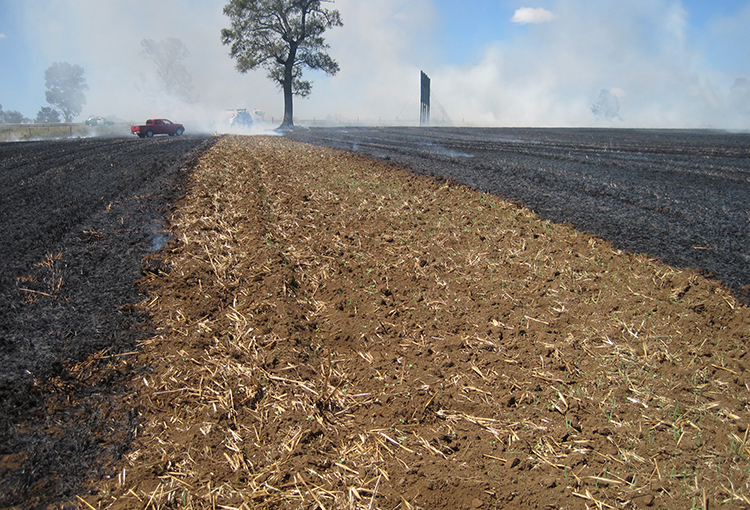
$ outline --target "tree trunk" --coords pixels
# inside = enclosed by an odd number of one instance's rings
[[[293,73],[296,60],[296,55],[298,47],[298,42],[290,41],[289,53],[285,62],[283,90],[284,96],[284,117],[280,128],[294,128],[293,115],[293,103],[294,87],[293,89],[294,79]]]
[[[284,99],[284,115],[282,123],[280,127],[283,128],[290,128],[294,127],[293,118],[293,61],[290,59],[285,66],[283,89]]]

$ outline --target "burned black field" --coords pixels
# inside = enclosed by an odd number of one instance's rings
[[[75,485],[99,469],[106,458],[117,456],[126,445],[135,415],[109,407],[109,394],[123,375],[112,371],[109,380],[86,380],[86,374],[71,372],[71,368],[95,356],[105,361],[131,351],[144,333],[144,316],[132,312],[130,305],[141,299],[134,282],[141,277],[142,259],[164,243],[162,217],[178,194],[186,162],[195,151],[211,143],[207,136],[144,140],[116,138],[0,143],[1,219],[0,272],[0,406],[0,507],[34,503],[44,508],[44,501],[72,496]]]
[[[162,220],[182,191],[180,185],[189,172],[191,158],[216,141],[208,136],[141,140],[126,138],[47,141],[0,144],[0,214],[3,238],[0,248],[0,357],[4,368],[0,376],[0,507],[47,508],[49,502],[71,500],[83,481],[105,475],[106,466],[126,452],[137,421],[137,412],[112,405],[112,398],[133,375],[116,362],[129,356],[148,331],[147,317],[131,305],[143,299],[134,283],[144,275],[145,257],[155,252],[169,237]],[[613,242],[619,249],[648,254],[675,266],[698,268],[729,286],[740,301],[748,303],[750,276],[750,135],[691,131],[496,129],[387,129],[297,130],[287,135],[294,140],[337,147],[411,167],[415,172],[458,182],[523,203],[547,220],[570,223]]]

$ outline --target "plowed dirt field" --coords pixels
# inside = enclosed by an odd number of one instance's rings
[[[217,139],[109,141],[140,155],[132,165],[118,163],[113,148],[92,151],[90,176],[114,171],[133,185],[119,188],[117,176],[90,182],[115,186],[109,194],[76,192],[95,211],[76,221],[76,204],[54,204],[67,188],[65,176],[87,167],[80,163],[38,165],[45,176],[18,206],[40,211],[5,227],[21,245],[3,255],[24,254],[3,270],[3,362],[19,365],[2,379],[1,508],[381,508],[735,508],[750,505],[750,362],[746,355],[750,332],[750,312],[724,286],[697,273],[618,249],[608,241],[538,217],[525,207],[444,179],[420,176],[397,164],[275,137],[225,137]],[[44,230],[62,222],[64,234],[49,242]],[[104,268],[136,263],[108,278]],[[59,142],[63,159],[75,142]],[[3,173],[16,168],[3,157]],[[107,297],[115,285],[129,289]]]

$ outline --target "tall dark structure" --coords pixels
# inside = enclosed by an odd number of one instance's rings
[[[426,126],[430,124],[430,79],[422,70],[421,75],[421,87],[420,110],[420,126]]]

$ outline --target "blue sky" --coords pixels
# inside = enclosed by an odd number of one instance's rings
[[[295,116],[305,119],[339,119],[346,122],[410,123],[418,118],[419,70],[431,76],[434,97],[454,125],[515,126],[711,127],[750,130],[750,0],[335,0],[345,24],[327,34],[330,52],[340,63],[341,71],[335,78],[308,72],[314,83],[311,98],[295,100]],[[229,24],[222,11],[225,0],[0,0],[0,102],[5,110],[17,110],[32,119],[45,103],[44,70],[59,60],[83,66],[89,89],[81,120],[90,115],[104,115],[130,121],[161,115],[181,120],[221,118],[226,109],[243,107],[264,110],[268,119],[282,117],[282,96],[262,71],[238,74],[218,33]],[[191,75],[198,102],[189,106],[161,93],[153,64],[139,56],[141,39],[161,39],[179,37],[191,53],[184,63]],[[604,97],[614,101],[616,108],[609,116],[596,115],[591,108]],[[443,112],[433,109],[433,119],[442,120]]]

